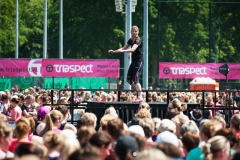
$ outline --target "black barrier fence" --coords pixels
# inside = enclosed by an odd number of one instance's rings
[[[78,120],[74,120],[74,109],[83,109],[87,112],[94,113],[97,117],[97,124],[99,128],[101,118],[104,114],[106,109],[110,107],[114,107],[117,112],[118,116],[126,123],[132,120],[132,119],[137,112],[140,102],[120,102],[120,96],[121,92],[129,92],[129,90],[122,91],[116,90],[101,90],[107,93],[112,91],[118,95],[118,99],[117,102],[92,102],[76,103],[72,97],[74,97],[74,91],[80,92],[87,91],[93,92],[97,90],[68,89],[61,90],[51,90],[51,105],[60,105],[58,104],[53,104],[53,99],[54,91],[57,91],[60,98],[60,92],[67,92],[65,91],[71,92],[70,99],[69,97],[70,104],[60,104],[69,106],[70,111],[71,115],[71,120],[68,121],[75,125]],[[168,109],[169,99],[171,94],[178,92],[188,92],[201,93],[204,100],[206,93],[212,92],[215,97],[217,96],[216,92],[225,92],[228,96],[227,102],[231,98],[236,100],[238,91],[229,91],[231,90],[223,91],[205,91],[177,90],[143,90],[147,96],[149,92],[158,92],[165,93],[167,97],[166,102],[148,102],[148,99],[146,95],[145,101],[150,105],[150,109],[152,117],[157,117],[162,119],[165,118],[166,113]],[[229,124],[231,116],[233,115],[233,110],[240,110],[240,107],[230,105],[222,106],[216,106],[216,101],[214,107],[208,107],[203,104],[187,103],[187,110],[183,113],[191,119],[190,113],[193,109],[198,108],[202,110],[202,111],[207,110],[215,112],[215,110],[221,110],[223,113],[227,124]]]

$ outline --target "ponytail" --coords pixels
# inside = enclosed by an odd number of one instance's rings
[[[210,147],[211,149],[211,144],[208,143],[204,145],[202,149],[202,152],[205,156],[204,160],[212,160],[213,159],[213,155],[212,155],[211,151]]]
[[[45,125],[46,123],[44,130],[40,132],[39,136],[43,136],[46,132],[53,130],[54,127],[50,114],[48,114],[44,117],[46,118],[46,122]]]

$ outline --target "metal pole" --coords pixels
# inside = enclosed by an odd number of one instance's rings
[[[130,85],[127,83],[126,78],[127,80],[127,75],[128,69],[130,65],[131,61],[131,53],[124,53],[124,79],[125,79],[124,83],[125,81],[124,85],[124,89],[129,90],[131,89]],[[131,0],[128,0],[126,13],[127,15],[127,32],[125,33],[127,38],[127,40],[131,38],[131,29],[132,21],[131,2],[132,4]]]
[[[15,43],[16,49],[15,54],[15,58],[18,58],[19,57],[18,48],[18,37],[19,31],[18,33],[19,29],[18,25],[19,27],[18,22],[18,0],[16,0],[16,41],[15,39],[16,43],[15,41],[16,45]]]
[[[157,30],[157,64],[158,70],[157,70],[159,75],[159,68],[160,56],[160,2],[158,2],[158,15]],[[159,76],[158,74],[157,80]]]
[[[47,57],[47,0],[44,0],[44,28],[43,43],[43,58],[46,59]]]
[[[145,65],[144,63],[143,74],[143,88],[148,88],[148,0],[144,0],[144,18],[143,16],[144,22],[143,24],[144,28],[144,32],[143,30],[144,36],[143,46],[144,56],[144,61]]]
[[[212,45],[212,3],[209,3],[209,60],[208,60],[210,64],[212,57],[211,59]]]
[[[63,0],[60,0],[59,11],[60,9],[59,22],[60,22],[59,25],[60,30],[59,31],[59,59],[63,59]]]

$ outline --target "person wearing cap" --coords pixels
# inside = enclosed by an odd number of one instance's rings
[[[115,151],[116,155],[117,156],[119,160],[126,160],[126,159],[130,160],[134,160],[134,157],[136,157],[138,152],[138,148],[139,149],[137,141],[133,136],[129,135],[123,135],[118,138],[117,143],[115,147]]]
[[[46,115],[50,113],[50,109],[48,107],[42,106],[41,106],[38,111],[37,114],[37,121],[35,127],[35,131],[34,129],[33,135],[39,135],[44,128],[45,128],[46,124],[45,125],[46,121]]]

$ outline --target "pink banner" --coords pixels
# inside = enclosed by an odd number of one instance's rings
[[[68,60],[52,59],[0,59],[0,76],[29,76],[40,77],[38,76],[45,77],[66,77],[64,76],[71,77],[104,77],[119,78],[120,74],[120,60],[72,60],[66,59]]]
[[[159,78],[164,79],[190,79],[198,77],[207,77],[220,80],[221,79],[225,79],[227,78],[223,75],[219,73],[219,67],[225,64],[226,63],[188,63],[168,62],[160,62],[159,65]],[[228,66],[230,70],[229,69],[228,78],[229,80],[233,80],[240,79],[240,64],[229,63]]]

